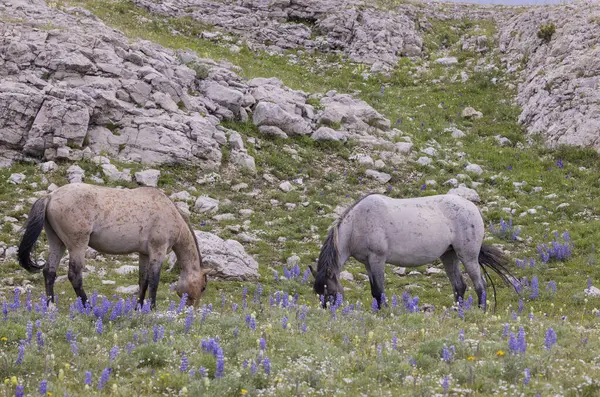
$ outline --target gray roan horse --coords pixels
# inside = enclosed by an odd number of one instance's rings
[[[187,292],[187,304],[197,307],[199,299],[206,287],[207,277],[202,268],[202,261],[195,235],[187,222],[170,199],[158,189],[147,187],[132,189],[120,189],[76,183],[63,186],[50,194],[37,200],[32,206],[18,252],[19,264],[28,271],[35,273],[43,269],[48,300],[54,302],[54,284],[58,265],[66,247],[69,252],[68,277],[77,295],[85,306],[87,297],[83,289],[82,271],[85,266],[85,255],[88,246],[100,252],[110,254],[122,254],[139,253],[139,288],[138,303],[143,304],[148,286],[152,309],[155,305],[161,267],[168,250],[172,248],[176,255],[181,271],[176,290],[180,297]],[[45,229],[49,245],[49,256],[45,266],[38,266],[29,256],[43,228]]]
[[[384,269],[386,263],[406,267],[421,266],[440,258],[453,287],[455,299],[464,298],[466,286],[461,273],[460,262],[462,262],[473,283],[482,309],[486,310],[486,281],[479,268],[489,277],[485,267],[492,269],[506,282],[514,287],[518,282],[505,267],[509,260],[496,248],[482,244],[484,233],[484,222],[478,208],[471,202],[459,196],[450,194],[404,199],[396,199],[378,194],[368,194],[351,205],[332,226],[321,249],[316,272],[310,265],[310,270],[315,278],[314,289],[317,294],[325,296],[324,307],[331,298],[344,291],[338,276],[343,265],[351,256],[364,264],[368,273],[372,295],[381,307],[384,288]]]

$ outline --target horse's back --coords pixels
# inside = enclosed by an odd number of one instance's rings
[[[49,222],[66,244],[78,236],[89,236],[89,245],[99,251],[109,253],[123,253],[147,251],[147,241],[154,241],[167,244],[171,242],[179,232],[180,222],[177,209],[167,196],[158,189],[150,188],[121,189],[85,184],[72,184],[61,187],[52,193],[47,212]]]

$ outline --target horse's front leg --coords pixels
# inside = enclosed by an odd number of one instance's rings
[[[155,310],[156,304],[156,298],[158,286],[160,279],[160,273],[163,262],[166,256],[166,249],[164,254],[151,254],[149,257],[147,281],[148,280],[149,291],[151,303],[151,308]]]
[[[148,286],[149,281],[148,276],[148,266],[149,260],[148,256],[140,253],[139,258],[139,283],[138,300],[138,304],[141,308],[143,306],[146,293]]]
[[[83,248],[69,249],[69,253],[70,257],[69,263],[68,278],[72,285],[74,289],[76,294],[81,300],[84,307],[87,301],[87,296],[83,288],[83,279],[82,272],[85,266],[85,252],[87,247],[87,243]]]
[[[383,305],[384,282],[385,276],[384,277],[385,265],[385,257],[379,255],[371,254],[369,258],[368,270],[372,296],[376,299],[379,309],[381,309]]]

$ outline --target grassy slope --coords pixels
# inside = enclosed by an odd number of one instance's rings
[[[52,354],[42,361],[35,345],[27,347],[23,366],[14,364],[19,339],[25,338],[25,324],[40,315],[11,313],[7,322],[0,323],[0,337],[6,337],[0,358],[0,379],[16,375],[33,395],[39,380],[47,377],[54,393],[83,394],[83,370],[93,371],[94,390],[102,368],[112,366],[114,370],[105,392],[120,395],[178,393],[184,385],[190,393],[208,392],[212,395],[238,395],[243,388],[253,395],[276,393],[280,395],[312,394],[316,391],[377,394],[429,395],[442,392],[441,379],[449,374],[451,387],[457,394],[486,395],[542,394],[594,395],[599,385],[587,385],[584,376],[597,377],[598,329],[594,310],[599,298],[584,299],[587,276],[599,279],[592,246],[599,238],[594,215],[598,208],[597,153],[569,147],[551,151],[536,142],[528,144],[516,121],[519,111],[511,102],[514,92],[501,82],[508,78],[501,72],[472,72],[478,56],[438,46],[444,39],[450,46],[461,34],[479,28],[492,38],[494,27],[485,21],[478,24],[462,21],[436,23],[425,39],[432,58],[450,53],[458,56],[461,64],[453,68],[431,65],[414,78],[422,64],[403,60],[390,78],[374,76],[365,81],[359,74],[365,69],[333,57],[301,57],[297,65],[283,57],[252,53],[245,48],[238,54],[230,53],[226,47],[195,37],[203,28],[188,20],[173,20],[154,17],[125,3],[85,1],[70,3],[86,6],[110,25],[132,37],[149,39],[171,48],[191,48],[202,56],[228,60],[242,68],[244,77],[277,76],[288,86],[310,92],[330,90],[355,91],[412,137],[418,150],[438,142],[441,146],[434,169],[409,163],[386,170],[393,174],[389,194],[397,198],[446,192],[443,182],[463,171],[466,160],[481,165],[486,172],[477,180],[487,223],[510,217],[501,208],[537,209],[537,214],[512,219],[521,228],[522,243],[490,235],[491,242],[502,242],[515,258],[536,257],[536,244],[547,242],[552,231],[570,231],[574,247],[572,259],[514,271],[521,277],[539,277],[541,297],[530,300],[528,290],[523,294],[524,310],[515,321],[510,313],[518,308],[518,297],[506,288],[499,288],[496,316],[469,310],[463,320],[443,308],[451,304],[451,289],[445,274],[400,278],[387,269],[387,296],[406,290],[437,307],[434,314],[408,314],[399,309],[370,314],[370,296],[362,265],[352,261],[346,265],[357,281],[345,282],[347,302],[362,302],[363,310],[331,321],[330,315],[314,309],[316,301],[309,286],[297,280],[274,281],[273,269],[282,274],[282,264],[292,254],[300,255],[302,266],[313,262],[332,218],[320,216],[372,189],[388,190],[363,178],[364,171],[347,160],[353,146],[320,146],[302,138],[285,142],[261,138],[260,149],[246,143],[259,168],[258,178],[234,174],[225,164],[222,172],[230,181],[197,188],[204,194],[233,202],[220,212],[253,208],[250,231],[258,232],[262,242],[245,246],[259,261],[264,296],[279,290],[300,295],[300,303],[309,305],[306,334],[301,332],[300,309],[271,308],[263,296],[261,304],[250,302],[247,311],[256,315],[257,331],[249,330],[240,311],[232,312],[231,301],[241,305],[242,284],[252,297],[256,286],[246,283],[211,281],[204,300],[220,312],[195,323],[190,334],[184,334],[182,314],[175,323],[165,318],[137,318],[106,324],[104,334],[95,335],[95,322],[82,316],[65,320],[73,295],[69,282],[57,284],[60,295],[58,322],[44,319],[41,328],[46,341],[42,356]],[[30,205],[15,209],[15,205],[38,189],[25,185],[17,189],[5,182],[12,172],[25,172],[28,182],[40,182],[39,170],[23,163],[0,173],[0,209],[22,221]],[[188,168],[164,168],[160,185],[169,193],[194,184],[199,171]],[[226,359],[225,379],[214,379],[214,357],[200,351],[199,339],[219,335]],[[241,363],[258,355],[257,338],[265,336],[273,370],[271,375],[252,375]],[[168,329],[166,342],[142,344],[129,356],[124,349],[135,333],[141,335],[158,323]],[[528,352],[513,358],[501,333],[505,322],[515,334],[522,324],[527,332]],[[306,189],[283,194],[259,177],[267,171],[283,180],[304,176]],[[194,227],[218,233],[224,239],[235,235],[224,227],[241,221],[218,222],[194,214]],[[137,284],[137,275],[119,276],[111,272],[112,260],[129,261],[125,258],[110,258],[105,262],[89,261],[94,267],[108,269],[107,277],[121,285]],[[14,262],[4,263],[4,271],[18,283],[29,278],[38,292],[43,286],[42,277],[23,273]],[[192,367],[208,367],[210,382],[179,373],[181,353],[185,351]],[[165,308],[173,297],[166,284],[176,280],[176,274],[164,272],[158,307]],[[85,277],[86,288],[111,296],[115,287],[101,285],[95,273]],[[230,191],[228,183],[245,182],[261,191],[257,198]],[[74,358],[64,337],[68,328],[79,334],[80,354]],[[485,114],[481,120],[467,121],[458,116],[464,106],[472,106]],[[558,346],[547,352],[542,345],[548,326],[558,333]],[[442,131],[452,124],[469,134],[460,143]],[[270,199],[294,203],[311,202],[292,211],[270,205]],[[298,150],[299,159],[282,161],[282,144]],[[456,346],[453,362],[441,361],[442,345]],[[13,243],[17,240],[10,226],[2,226],[0,240]],[[258,138],[253,126],[230,123],[229,127]],[[59,172],[46,178],[61,185],[68,164],[62,164]],[[512,146],[498,147],[492,137],[499,134],[511,138]],[[117,344],[122,352],[114,363],[109,363],[108,351]],[[465,83],[450,78],[465,69],[471,78]],[[556,295],[545,291],[546,283],[554,279],[559,286]],[[524,368],[531,369],[532,384],[523,386]],[[422,183],[433,178],[439,185],[421,190]],[[96,165],[82,163],[88,174],[98,172]],[[176,27],[183,35],[169,36],[167,26]],[[280,323],[286,315],[291,325],[285,332]],[[8,384],[0,391],[12,395],[15,386]],[[392,335],[398,336],[398,351],[392,349]],[[458,341],[459,328],[464,329],[466,341]],[[513,182],[528,182],[522,189],[515,189]],[[552,192],[558,196],[554,201],[542,198]],[[226,296],[227,306],[221,310],[221,295]],[[465,161],[455,155],[461,151],[468,154]],[[141,15],[152,22],[135,23]],[[570,206],[557,210],[557,204],[565,202]],[[543,192],[533,192],[533,186],[542,186]],[[534,313],[534,320],[526,320],[528,312]],[[555,166],[560,158],[565,168]],[[489,82],[495,76],[501,84]],[[451,25],[460,27],[458,34]]]

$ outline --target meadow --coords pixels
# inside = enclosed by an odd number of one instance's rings
[[[414,142],[416,154],[401,164],[384,168],[393,178],[383,186],[365,177],[365,170],[350,157],[365,150],[352,143],[323,144],[306,138],[277,139],[262,136],[251,123],[227,122],[226,127],[239,131],[258,168],[257,176],[238,172],[227,163],[226,150],[219,179],[213,184],[198,184],[198,167],[162,167],[159,187],[168,194],[189,189],[229,202],[221,205],[221,213],[254,210],[243,227],[239,219],[218,221],[207,215],[191,214],[193,228],[232,238],[245,228],[259,238],[243,245],[260,264],[259,282],[210,281],[196,313],[185,307],[172,290],[179,269],[163,270],[156,311],[134,309],[134,297],[114,294],[114,287],[137,284],[137,274],[119,275],[113,271],[122,264],[135,264],[138,258],[103,256],[89,260],[83,287],[94,296],[87,308],[77,303],[71,284],[64,278],[56,284],[58,301],[55,309],[44,305],[42,275],[25,273],[13,258],[2,263],[0,306],[0,394],[7,396],[88,396],[188,395],[237,396],[363,395],[368,396],[596,396],[600,394],[600,298],[584,292],[600,280],[597,258],[600,156],[595,150],[570,147],[547,148],[540,137],[527,135],[517,121],[520,110],[514,102],[517,76],[505,73],[497,53],[478,54],[461,50],[460,37],[486,34],[493,49],[495,28],[489,21],[434,21],[425,37],[428,59],[403,59],[389,77],[366,73],[366,67],[332,55],[295,56],[256,54],[245,47],[233,54],[225,45],[197,38],[204,28],[190,19],[171,19],[153,16],[125,1],[69,0],[55,6],[80,5],[132,38],[148,39],[171,48],[190,48],[203,57],[227,60],[241,67],[243,77],[276,76],[287,86],[309,92],[350,91],[373,106]],[[387,308],[374,308],[364,267],[353,259],[344,266],[354,279],[342,281],[346,290],[342,301],[323,311],[306,266],[314,263],[338,206],[345,206],[370,190],[396,197],[416,197],[448,192],[452,177],[476,189],[482,201],[478,203],[488,227],[485,243],[500,245],[511,259],[511,270],[523,284],[518,293],[496,280],[497,304],[488,290],[489,311],[478,310],[470,283],[463,305],[453,305],[452,289],[439,261],[428,266],[441,272],[417,268],[418,273],[399,277],[390,266],[386,271]],[[43,175],[34,163],[21,163],[0,171],[0,212],[18,221],[2,223],[0,241],[16,246],[33,194],[49,183],[64,184],[69,163],[60,163],[57,172]],[[262,177],[265,172],[283,180],[303,180],[292,192],[282,192]],[[420,165],[413,160],[426,148],[435,148],[431,165]],[[481,120],[465,119],[460,113],[468,105],[483,113]],[[439,56],[457,56],[459,64],[448,67],[431,62]],[[84,160],[78,163],[90,176],[100,172],[99,165]],[[7,179],[16,171],[26,175],[26,183],[14,186]],[[481,165],[482,175],[464,171],[468,163]],[[32,286],[32,293],[15,293],[13,286]],[[464,131],[464,138],[453,138],[448,127]],[[247,183],[250,188],[232,192],[231,185]],[[37,254],[44,257],[47,247],[43,237]],[[112,162],[138,171],[142,165]],[[281,150],[295,150],[296,156],[282,157]],[[273,202],[298,204],[293,210]],[[66,275],[66,264],[60,265],[59,275]],[[502,146],[496,136],[510,140]],[[151,22],[136,23],[142,16]],[[170,27],[181,33],[173,37]]]

